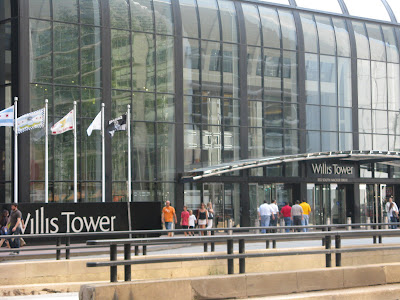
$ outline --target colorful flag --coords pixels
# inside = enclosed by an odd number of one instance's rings
[[[127,129],[126,122],[126,114],[123,115],[115,119],[109,121],[109,124],[106,129],[109,134],[110,134],[112,138],[114,134],[117,131],[123,131]]]
[[[44,108],[39,110],[26,114],[22,116],[17,119],[17,132],[18,134],[37,128],[43,128],[45,124],[45,110]]]
[[[53,135],[61,134],[67,131],[75,129],[74,128],[74,110],[72,110],[59,121],[51,127],[51,131],[52,135]]]
[[[13,127],[14,125],[14,106],[12,106],[8,108],[1,111],[0,112],[0,126],[9,126]]]
[[[87,129],[87,135],[89,136],[91,135],[93,130],[101,130],[101,112],[98,113],[98,114],[90,125]]]

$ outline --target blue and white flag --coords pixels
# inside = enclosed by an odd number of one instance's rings
[[[1,111],[0,112],[0,126],[8,126],[13,127],[14,125],[14,106],[12,106],[8,108]]]
[[[37,128],[43,128],[45,124],[45,108],[29,113],[22,116],[17,119],[17,132],[18,134]]]

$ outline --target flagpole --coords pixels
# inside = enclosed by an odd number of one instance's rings
[[[73,127],[74,143],[74,203],[77,203],[77,135],[76,116],[76,109],[77,103],[75,100],[73,103],[73,123],[74,129]]]
[[[131,202],[131,193],[132,195],[131,186],[132,182],[131,181],[131,139],[130,112],[130,105],[127,105],[127,114],[126,119],[127,125],[126,123],[127,129],[128,149],[128,181],[127,185],[128,189],[128,202]]]
[[[101,105],[101,127],[102,147],[102,202],[105,202],[105,123],[104,125],[105,119],[104,120],[105,114],[105,105],[103,102]]]
[[[48,203],[48,189],[49,191],[48,182],[49,181],[48,174],[48,99],[45,99],[45,203]]]
[[[18,97],[14,97],[14,203],[18,203],[18,138],[17,123],[17,119],[18,115],[17,110]]]

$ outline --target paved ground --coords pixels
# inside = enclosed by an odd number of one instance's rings
[[[77,293],[62,293],[58,294],[39,295],[33,296],[21,296],[7,297],[3,297],[2,300],[43,300],[78,300],[79,298],[79,294]]]

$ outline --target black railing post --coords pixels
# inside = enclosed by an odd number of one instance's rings
[[[272,248],[276,249],[276,240],[273,240],[272,243]]]
[[[245,273],[245,258],[239,258],[239,273],[241,274]],[[245,241],[244,239],[240,239],[239,242],[239,252],[240,254],[244,254],[245,252]]]
[[[125,244],[124,247],[124,260],[131,260],[131,245],[129,244]],[[124,280],[127,281],[131,281],[131,265],[125,265],[124,268]]]
[[[379,244],[382,244],[382,235],[380,235],[378,236]],[[382,229],[382,227],[383,226],[379,225],[379,229]]]
[[[376,244],[377,240],[377,238],[375,234],[373,237],[373,244]],[[376,230],[376,225],[374,225],[373,228],[373,230]]]
[[[336,235],[335,238],[335,248],[337,249],[341,249],[341,239],[340,235]],[[341,267],[341,253],[339,252],[337,252],[335,256],[336,263],[336,267]]]
[[[61,258],[61,250],[58,248],[56,251],[56,260],[60,260]],[[61,243],[61,239],[62,238],[58,237],[56,239],[56,246],[59,247],[60,247]]]
[[[325,236],[325,249],[331,249],[331,236]],[[331,253],[326,253],[326,267],[330,267],[332,266],[331,261]]]
[[[138,256],[139,254],[139,246],[136,245],[134,249],[136,250],[134,250],[135,252],[135,256]]]
[[[269,249],[270,247],[270,241],[268,240],[266,240],[266,249]]]
[[[323,237],[322,240],[322,246],[325,246],[325,237]],[[324,227],[323,226],[322,231],[326,231],[326,228]]]
[[[227,260],[228,264],[228,274],[234,274],[234,263],[233,259],[229,259]],[[233,240],[227,240],[227,254],[233,254]]]
[[[110,261],[116,261],[117,259],[117,245],[112,245],[114,244],[110,245]],[[110,266],[110,281],[113,282],[117,282],[117,266]]]
[[[208,243],[204,243],[203,248],[204,248],[204,252],[208,252]]]
[[[143,245],[142,248],[142,255],[147,255],[147,245]],[[147,238],[147,234],[143,236],[145,237],[146,238]]]
[[[66,255],[66,259],[69,260],[70,258],[70,250],[69,248],[66,248],[66,252],[65,250]],[[70,237],[68,237],[70,236],[66,237],[66,246],[68,246],[66,247],[70,246]]]
[[[215,252],[215,242],[211,242],[211,252]],[[214,236],[215,235],[215,231],[213,231],[215,230],[211,231],[211,235]]]

